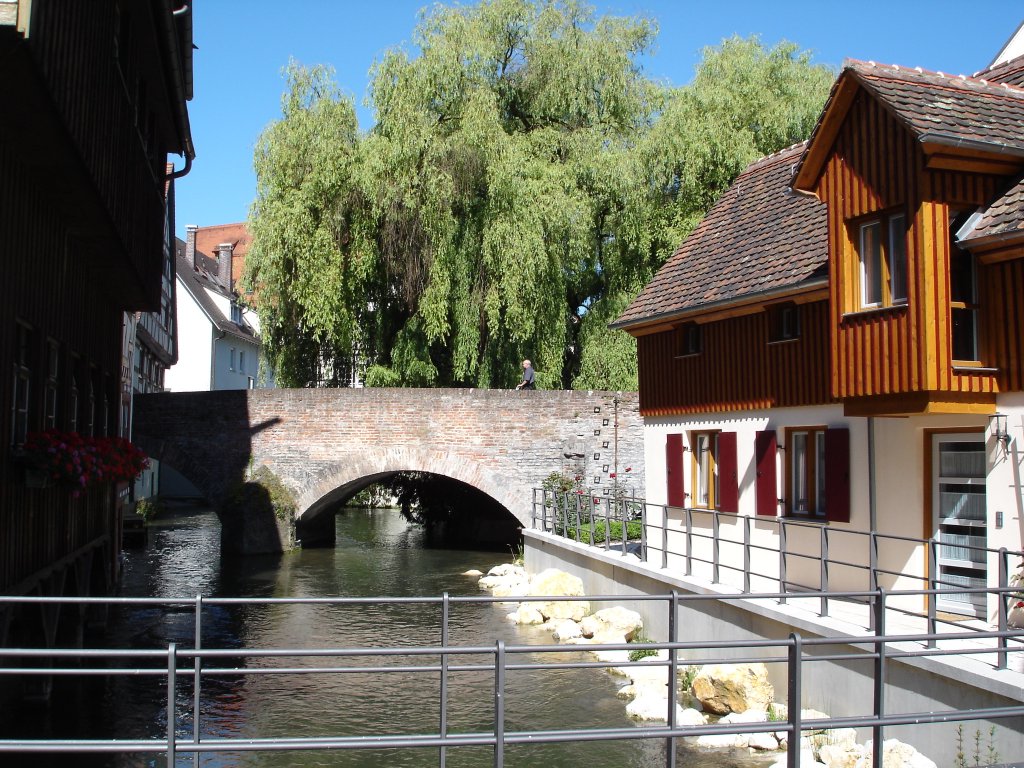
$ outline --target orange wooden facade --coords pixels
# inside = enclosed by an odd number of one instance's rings
[[[1021,322],[1005,322],[1008,317],[1022,318],[1024,291],[1020,270],[1003,264],[978,267],[980,368],[954,365],[951,348],[950,276],[950,212],[976,208],[991,201],[1008,179],[990,174],[931,169],[923,147],[880,104],[861,89],[853,99],[819,179],[816,192],[828,210],[830,269],[831,393],[858,413],[981,412],[993,409],[995,392],[1020,387]],[[862,311],[857,223],[872,214],[896,212],[906,216],[907,303]]]
[[[799,305],[801,332],[797,340],[770,342],[771,315],[762,310],[701,325],[702,346],[699,354],[677,357],[678,331],[669,330],[638,336],[639,385],[641,413],[648,416],[730,411],[831,403],[829,392],[828,305],[824,300]]]

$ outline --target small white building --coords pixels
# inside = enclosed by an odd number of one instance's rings
[[[185,242],[177,241],[177,281],[176,304],[179,344],[178,362],[165,373],[165,388],[169,391],[202,391],[244,389],[267,385],[260,382],[258,321],[254,313],[243,308],[231,283],[232,244],[218,245],[215,255],[205,254],[196,248],[196,226],[189,225]]]

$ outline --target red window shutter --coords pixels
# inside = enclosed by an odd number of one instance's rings
[[[739,513],[738,465],[737,454],[737,437],[735,432],[720,432],[717,437],[718,454],[717,459],[719,490],[718,508],[721,512]]]
[[[667,501],[669,506],[678,507],[685,506],[683,459],[683,449],[682,434],[668,434],[666,444]]]
[[[830,429],[825,430],[825,489],[826,519],[831,522],[850,522],[850,463],[849,430],[845,428]]]
[[[776,516],[778,508],[777,475],[777,439],[775,430],[757,431],[755,439],[755,463],[756,477],[755,488],[756,516]]]

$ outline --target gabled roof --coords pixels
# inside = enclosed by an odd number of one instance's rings
[[[235,299],[233,292],[217,278],[216,260],[196,249],[196,266],[191,265],[186,257],[186,244],[176,237],[176,262],[177,276],[194,299],[216,328],[223,332],[254,343],[258,342],[252,328],[247,324],[239,324],[226,317],[207,291],[212,291],[228,299]]]
[[[993,65],[981,72],[975,73],[974,77],[987,80],[993,82],[1006,83],[1020,87],[1024,87],[1024,55],[1011,60]]]
[[[809,141],[810,145],[796,172],[793,187],[804,190],[813,189],[844,117],[858,88],[864,88],[882,103],[923,145],[961,152],[969,150],[991,157],[1006,156],[1024,159],[1024,87],[970,77],[850,60],[844,66]]]
[[[980,212],[980,216],[974,223],[970,231],[960,241],[969,247],[981,246],[991,242],[1024,239],[1024,177],[1022,177],[994,202]]]
[[[826,207],[815,198],[790,191],[792,170],[806,145],[800,144],[750,164],[737,179],[612,327],[625,328],[670,321],[698,309],[704,311],[756,296],[767,296],[827,284],[827,230]]]

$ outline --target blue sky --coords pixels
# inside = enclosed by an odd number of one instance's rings
[[[280,116],[280,99],[284,86],[281,72],[291,56],[306,66],[319,63],[333,65],[340,88],[356,98],[362,129],[372,126],[373,115],[364,105],[369,67],[386,49],[408,43],[425,0],[265,0],[198,0],[194,7],[194,97],[189,109],[197,156],[190,174],[177,183],[176,228],[182,237],[186,223],[204,226],[244,221],[256,191],[251,159],[256,139],[266,124]],[[969,75],[987,66],[1024,18],[1024,5],[1018,0],[990,0],[974,3],[949,0],[602,0],[592,3],[600,13],[619,15],[648,14],[661,25],[656,52],[643,62],[649,75],[681,86],[690,80],[704,46],[715,45],[728,36],[758,34],[768,46],[785,38],[812,52],[815,61],[837,67],[848,57]]]

